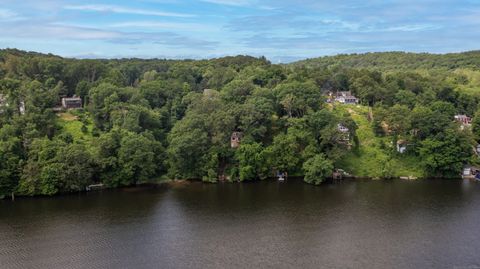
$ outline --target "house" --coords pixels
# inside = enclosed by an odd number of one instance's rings
[[[358,99],[354,96],[352,95],[350,91],[341,91],[336,94],[336,96],[335,101],[339,102],[343,104],[358,104]]]
[[[466,128],[471,126],[472,119],[469,117],[465,115],[461,115],[459,114],[454,116],[455,121],[459,122],[460,124],[460,129],[463,130]]]
[[[72,97],[66,97],[62,98],[62,107],[65,109],[75,109],[82,108],[82,100],[80,97],[74,96]]]
[[[340,137],[340,141],[349,141],[350,139],[350,135],[349,128],[340,123],[337,126],[337,130],[339,131],[341,135]]]
[[[460,122],[463,126],[467,126],[471,124],[472,124],[472,118],[471,118],[466,115],[455,115],[454,117],[456,121]]]
[[[403,140],[399,140],[398,142],[397,140],[397,144],[396,146],[397,152],[401,153],[402,154],[406,152],[408,145],[407,141]]]
[[[231,136],[231,147],[234,148],[238,148],[240,144],[243,137],[243,133],[241,132],[233,132]]]
[[[344,133],[348,133],[349,132],[349,128],[345,127],[344,125],[339,123],[337,126],[337,128],[340,132]]]
[[[25,103],[24,101],[20,101],[19,107],[19,111],[21,115],[24,115],[26,110],[25,109]]]

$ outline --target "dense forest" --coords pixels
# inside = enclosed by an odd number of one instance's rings
[[[381,53],[351,54],[345,54],[334,56],[327,56],[319,58],[309,59],[294,63],[294,65],[299,66],[321,67],[325,68],[334,65],[340,66],[346,68],[359,68],[374,69],[383,71],[402,70],[434,69],[453,70],[460,68],[467,68],[476,70],[480,70],[480,51],[472,51],[470,52],[460,53],[440,54],[418,53],[393,52]]]
[[[267,59],[242,56],[205,60],[117,59],[107,60],[82,60],[9,49],[0,51],[0,197],[11,195],[52,195],[57,193],[81,191],[91,184],[101,183],[109,187],[125,186],[171,179],[197,179],[210,182],[259,180],[274,176],[279,171],[303,177],[307,183],[319,184],[338,170],[355,176],[386,178],[402,176],[429,177],[459,177],[464,165],[477,165],[477,143],[480,139],[480,111],[477,106],[480,96],[480,52],[438,55],[391,52],[325,57],[284,65],[271,64]],[[358,99],[358,104],[345,104],[334,99],[339,93],[347,91]],[[73,109],[61,101],[74,96],[82,103]],[[455,114],[471,117],[471,123],[455,121]]]

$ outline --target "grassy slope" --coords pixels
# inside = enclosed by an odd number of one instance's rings
[[[92,137],[92,133],[93,125],[89,120],[89,122],[87,126],[87,133],[83,133],[81,130],[82,124],[75,115],[69,112],[65,112],[67,113],[59,113],[58,115],[59,119],[58,122],[64,131],[70,133],[73,137],[75,141],[90,141]]]
[[[357,134],[360,142],[359,149],[351,151],[337,163],[337,166],[356,176],[363,177],[375,177],[392,176],[396,177],[403,176],[408,176],[423,177],[423,170],[420,164],[418,157],[402,154],[397,154],[392,148],[391,143],[392,137],[376,137],[370,123],[367,119],[368,111],[368,107],[360,106],[349,106],[337,105],[334,110],[340,113],[348,111],[358,126]],[[381,140],[388,146],[381,148]]]

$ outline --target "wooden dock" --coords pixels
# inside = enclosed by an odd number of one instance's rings
[[[98,183],[100,184],[93,184],[86,187],[86,191],[99,190],[104,189],[105,187],[103,183]]]

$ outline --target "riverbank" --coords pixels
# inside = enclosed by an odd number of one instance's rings
[[[254,183],[259,182],[278,182],[277,178],[272,177],[264,180],[234,181],[216,181],[218,182],[203,181],[199,179],[181,179],[163,180],[156,182],[145,182],[130,186],[110,187],[105,186],[96,188],[92,188],[77,192],[63,193],[58,193],[52,196],[44,195],[37,195],[31,196],[19,195],[0,197],[0,200],[12,200],[24,198],[45,197],[57,197],[61,196],[103,191],[122,190],[128,192],[138,192],[146,189],[165,188],[176,189],[185,188],[195,183],[199,183],[207,185],[226,184],[230,185]],[[358,176],[350,176],[339,179],[328,178],[320,185],[311,184],[303,181],[303,176],[292,176],[287,179],[287,181],[303,182],[301,184],[316,186],[323,186],[323,185],[339,183],[345,181],[380,181],[401,180],[408,181],[437,180],[465,180],[461,177],[455,178],[448,178],[416,177],[409,176],[391,177],[380,177]],[[471,179],[464,179],[471,181],[478,181],[473,178]]]
[[[91,188],[87,188],[83,191],[66,193],[59,193],[50,196],[46,195],[36,195],[32,196],[18,195],[0,197],[0,200],[14,200],[20,198],[43,197],[55,197],[74,194],[95,192],[107,190],[123,190],[129,192],[134,192],[141,191],[145,189],[163,188],[163,187],[175,189],[187,187],[195,183],[201,183],[206,185],[225,184],[240,184],[260,182],[278,182],[277,178],[272,177],[264,180],[234,181],[216,181],[218,182],[203,181],[199,179],[181,179],[163,180],[156,182],[145,182],[130,186],[112,187],[102,186],[104,187]],[[399,180],[414,181],[431,179],[442,180],[464,180],[460,177],[456,178],[443,178],[421,177],[404,176],[398,177],[380,177],[358,176],[350,176],[339,179],[327,178],[320,186],[328,184],[333,184],[345,181],[380,181]],[[306,185],[318,186],[317,185],[304,182],[302,176],[292,176],[287,179],[287,181],[294,181],[301,182]],[[470,181],[476,181],[473,177]]]

